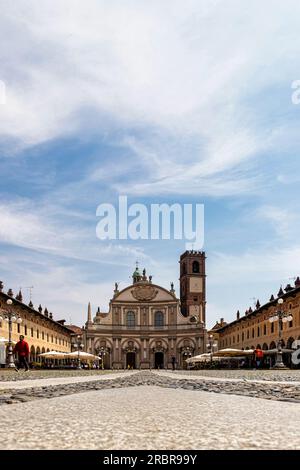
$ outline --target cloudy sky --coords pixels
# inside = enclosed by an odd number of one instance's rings
[[[85,321],[88,301],[106,311],[116,280],[123,288],[128,284],[137,259],[153,276],[153,281],[168,287],[173,280],[178,291],[178,258],[185,249],[184,241],[130,240],[100,241],[96,236],[96,207],[102,203],[116,204],[119,195],[127,195],[130,203],[203,203],[205,207],[205,250],[207,254],[208,327],[221,317],[232,320],[238,307],[243,313],[258,297],[262,303],[300,274],[299,199],[300,168],[299,151],[300,106],[292,103],[292,83],[300,78],[299,34],[300,4],[298,0],[278,0],[243,2],[239,0],[91,0],[84,2],[77,0],[0,0],[0,80],[5,86],[5,100],[0,100],[0,279],[15,291],[22,287],[25,299],[29,302],[29,286],[33,286],[33,304],[47,306],[57,319],[64,318],[80,325]]]

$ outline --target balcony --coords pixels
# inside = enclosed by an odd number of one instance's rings
[[[171,325],[156,326],[152,325],[137,325],[133,326],[121,325],[107,325],[101,324],[93,325],[92,329],[98,331],[124,331],[130,332],[139,331],[143,331],[164,332],[178,330],[200,330],[199,325],[192,324],[188,324],[178,325],[179,324]]]

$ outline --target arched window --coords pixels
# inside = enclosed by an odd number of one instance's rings
[[[192,268],[193,273],[199,273],[199,262],[197,261],[193,261]]]
[[[294,338],[290,337],[287,342],[287,348],[290,349],[292,348],[294,342]]]
[[[129,311],[128,313],[127,311],[126,321],[126,325],[129,327],[134,327],[135,325],[135,313],[133,311]]]
[[[154,324],[156,327],[163,326],[164,324],[164,316],[162,312],[161,311],[157,311],[156,313],[155,311]]]

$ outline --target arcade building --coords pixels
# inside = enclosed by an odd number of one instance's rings
[[[180,300],[176,296],[173,282],[169,290],[152,282],[152,276],[147,276],[145,268],[141,273],[137,266],[132,276],[132,284],[119,291],[117,282],[110,301],[108,312],[101,312],[99,308],[94,318],[89,303],[87,320],[83,333],[85,350],[103,358],[104,367],[117,369],[126,368],[172,368],[172,361],[176,360],[176,368],[186,368],[185,358],[205,352],[205,318],[206,294],[205,253],[198,251],[187,251],[180,256]]]

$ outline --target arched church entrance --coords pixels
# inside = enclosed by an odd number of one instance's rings
[[[126,368],[135,369],[136,367],[136,353],[134,352],[127,352],[126,357]]]
[[[155,352],[155,367],[156,369],[160,369],[164,368],[164,353],[162,352]]]

